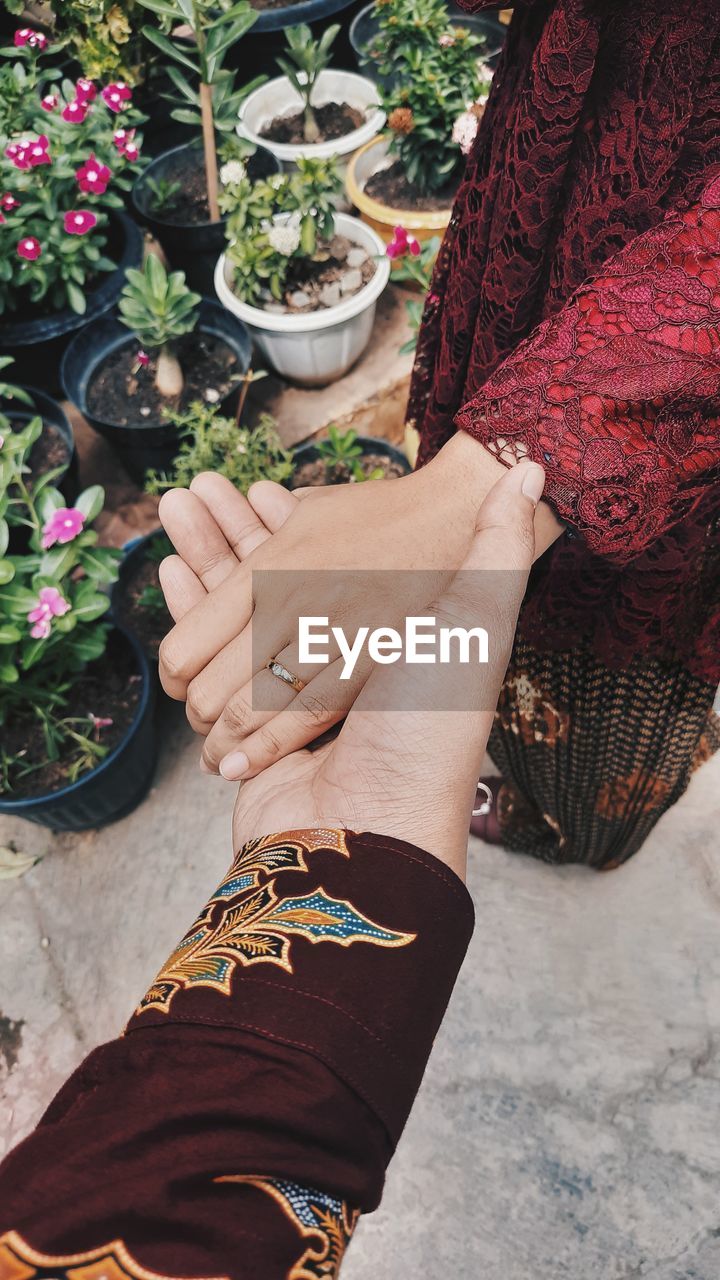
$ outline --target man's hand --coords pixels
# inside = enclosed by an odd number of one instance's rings
[[[240,789],[234,816],[234,847],[251,837],[285,829],[326,826],[378,831],[426,848],[463,876],[469,816],[497,697],[510,653],[516,621],[534,551],[535,496],[542,490],[542,469],[526,462],[504,474],[481,505],[463,570],[430,607],[439,624],[473,627],[482,615],[495,617],[495,638],[490,665],[458,664],[453,673],[463,710],[386,710],[390,707],[424,707],[427,703],[427,667],[375,667],[337,737],[315,751],[300,750],[281,759]],[[198,579],[191,592],[191,571],[184,566],[181,579],[170,583],[167,568],[163,574],[171,611],[180,618],[184,605],[205,591]],[[224,496],[224,513],[237,509],[229,494],[216,485],[216,496]],[[288,504],[274,512],[276,519],[287,513]]]
[[[189,723],[204,736],[203,767],[235,781],[258,772],[307,744],[343,719],[370,673],[369,661],[359,663],[350,681],[339,682],[340,664],[300,664],[295,630],[299,616],[329,616],[331,626],[342,624],[348,636],[364,625],[396,625],[410,614],[419,614],[462,562],[472,539],[477,507],[504,467],[468,436],[456,437],[421,471],[400,479],[308,491],[299,500],[266,483],[253,487],[241,521],[243,537],[220,540],[227,544],[211,553],[200,573],[207,591],[178,622],[161,646],[160,675],[164,688],[174,698],[187,699]],[[200,476],[188,491],[173,491],[163,498],[160,509],[164,526],[186,563],[197,568],[197,548],[203,543],[196,530],[201,499],[223,525],[217,504],[218,477]],[[253,570],[300,570],[279,606],[266,586],[253,591]],[[307,686],[298,693],[266,670],[266,661],[275,656]],[[310,572],[319,569],[340,569],[347,576],[341,598],[326,575]],[[424,573],[387,574],[384,585],[375,571],[424,570]],[[262,653],[253,653],[253,628],[262,637]],[[171,573],[182,574],[177,564],[161,574],[164,587]],[[227,542],[233,543],[242,563],[233,563]],[[262,540],[262,525],[273,529],[272,539]],[[270,518],[265,504],[283,507]],[[372,572],[372,599],[364,573]],[[542,537],[539,551],[557,534]],[[428,575],[437,575],[429,592]]]

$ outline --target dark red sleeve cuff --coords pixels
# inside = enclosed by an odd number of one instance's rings
[[[128,1025],[128,1033],[176,1022],[232,1027],[263,1036],[318,1057],[365,1102],[383,1122],[394,1145],[403,1129],[472,932],[474,918],[471,898],[459,878],[434,857],[412,845],[375,834],[312,830],[291,832],[251,841],[239,852],[230,871],[157,978]]]

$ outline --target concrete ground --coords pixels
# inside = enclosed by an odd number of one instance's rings
[[[626,868],[603,877],[577,869],[557,870],[472,842],[470,883],[477,909],[476,935],[410,1123],[390,1172],[383,1207],[361,1223],[342,1275],[347,1280],[423,1277],[442,1280],[718,1280],[720,1262],[720,757],[701,770],[685,797],[662,821],[644,849]],[[2,1139],[6,1149],[27,1132],[65,1076],[95,1044],[115,1034],[180,934],[228,864],[232,787],[198,773],[198,749],[177,708],[165,708],[165,746],[154,789],[140,810],[104,832],[56,836],[16,820],[0,819],[0,842],[43,857],[23,878],[0,881],[0,1067]]]

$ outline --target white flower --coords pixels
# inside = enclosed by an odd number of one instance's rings
[[[460,146],[463,155],[468,155],[476,137],[479,122],[477,116],[470,111],[466,111],[456,118],[452,131],[452,142]]]
[[[290,256],[296,251],[300,243],[300,232],[297,226],[275,224],[268,230],[268,240],[271,246],[276,252],[285,256]]]
[[[272,174],[268,180],[269,184],[273,189],[278,190],[281,188],[284,182],[284,174]]]
[[[220,179],[223,186],[226,186],[242,182],[246,175],[246,169],[244,164],[238,160],[231,160],[224,164],[220,170]]]

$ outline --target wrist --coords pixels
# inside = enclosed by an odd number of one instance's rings
[[[484,498],[506,469],[484,446],[463,430],[459,430],[443,447],[425,469],[432,472],[434,486],[458,507],[465,511],[474,528],[475,516]]]

